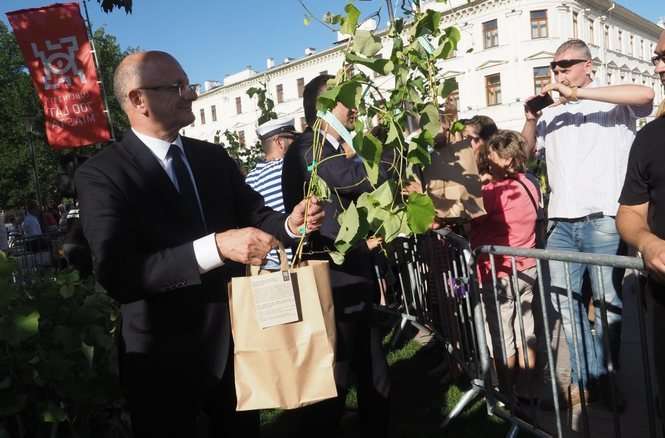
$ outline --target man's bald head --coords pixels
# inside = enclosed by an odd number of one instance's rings
[[[126,106],[128,95],[130,91],[153,82],[159,79],[159,71],[167,64],[176,64],[180,68],[179,64],[176,59],[166,52],[156,51],[149,51],[145,52],[137,52],[127,55],[120,63],[116,69],[114,75],[114,94],[121,107],[127,111]]]

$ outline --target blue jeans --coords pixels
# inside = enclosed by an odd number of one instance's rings
[[[549,266],[551,281],[551,297],[554,308],[559,312],[570,353],[571,371],[571,382],[575,382],[587,389],[589,382],[594,383],[607,375],[606,358],[609,353],[603,349],[603,326],[601,316],[600,298],[603,290],[606,304],[610,346],[610,351],[618,351],[622,313],[622,300],[613,280],[614,268],[602,266],[602,286],[599,282],[597,268],[589,265],[589,272],[595,309],[594,335],[591,330],[587,312],[580,292],[584,273],[588,265],[576,263],[569,263],[570,286],[573,293],[573,312],[580,362],[581,376],[578,376],[577,362],[575,354],[574,344],[564,262],[550,261]],[[612,255],[616,255],[619,248],[620,240],[613,217],[605,216],[597,219],[588,219],[572,222],[553,220],[554,228],[547,242],[547,250],[563,250]]]

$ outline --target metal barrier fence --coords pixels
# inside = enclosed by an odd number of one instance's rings
[[[443,344],[448,356],[469,378],[471,386],[443,422],[444,427],[480,397],[484,397],[489,414],[502,418],[512,424],[508,436],[516,436],[522,430],[541,437],[566,436],[575,428],[585,436],[622,436],[622,421],[626,422],[616,375],[616,366],[610,347],[608,313],[602,267],[633,270],[632,275],[638,275],[644,268],[641,258],[558,251],[491,246],[476,248],[473,252],[465,238],[445,230],[392,244],[389,261],[395,278],[396,293],[387,299],[387,304],[397,307],[402,314],[401,328],[409,321],[432,331]],[[590,275],[595,276],[601,289],[597,302],[600,312],[595,331],[602,333],[602,347],[606,357],[607,381],[597,386],[607,394],[605,407],[585,400],[586,392],[581,390],[579,408],[567,410],[569,427],[564,427],[564,407],[558,398],[566,379],[557,370],[557,360],[570,368],[558,355],[564,356],[566,342],[559,342],[559,351],[553,345],[554,329],[560,322],[552,303],[552,289],[549,283],[548,262],[562,262],[565,271],[566,287],[557,293],[565,294],[570,303],[575,303],[570,276],[570,265],[581,264],[588,266]],[[543,378],[538,385],[530,385],[529,389],[551,397],[551,410],[543,410],[543,403],[526,408],[517,402],[511,388],[503,386],[501,371],[508,367],[509,352],[501,316],[512,305],[515,331],[514,348],[525,353],[523,363],[527,369],[536,365]],[[640,357],[642,375],[640,379],[644,386],[643,409],[633,406],[631,420],[640,427],[630,428],[628,435],[657,437],[656,416],[643,302],[644,296],[640,287],[635,296],[639,302],[635,305]],[[532,279],[535,302],[539,303],[536,320],[539,330],[540,360],[530,365],[522,300],[519,294],[521,273],[517,266],[522,257],[534,259],[536,276]],[[587,347],[577,330],[568,330],[572,336],[572,354],[576,360],[577,385],[584,388],[582,366]],[[479,276],[479,258],[485,258],[480,263],[490,266],[489,278]],[[573,306],[559,308],[568,312],[569,321],[576,321]],[[503,266],[504,273],[499,275],[497,261]],[[488,318],[498,319],[491,329]],[[640,430],[646,419],[647,431]],[[612,425],[613,432],[606,431],[608,424]],[[594,409],[601,406],[602,416]],[[612,416],[611,422],[606,418],[609,411]],[[509,266],[508,273],[505,268],[506,260]],[[590,417],[589,407],[595,412]]]
[[[15,281],[22,283],[33,277],[53,268],[58,268],[63,261],[63,257],[60,253],[62,246],[64,234],[60,232],[54,232],[33,236],[13,236],[8,253],[16,262],[17,268],[15,275]]]

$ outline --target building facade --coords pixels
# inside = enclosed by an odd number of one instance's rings
[[[427,6],[443,11],[442,26],[456,25],[460,30],[462,37],[455,55],[440,64],[443,76],[455,78],[460,88],[453,97],[457,102],[458,118],[468,118],[480,113],[492,117],[500,128],[521,130],[524,120],[523,101],[538,93],[543,86],[552,80],[549,64],[557,47],[569,38],[579,38],[587,42],[591,50],[594,67],[594,79],[599,85],[633,83],[652,87],[656,94],[655,103],[662,101],[665,92],[650,60],[662,28],[625,8],[608,0],[578,0],[570,1],[536,0],[450,0],[446,3],[427,2]],[[323,72],[334,74],[343,64],[342,46],[336,45],[319,52],[307,48],[304,57],[295,60],[287,59],[278,66],[268,58],[265,71],[259,73],[250,69],[225,78],[223,84],[202,92],[192,106],[196,119],[192,126],[182,129],[185,135],[215,142],[225,142],[222,133],[226,130],[237,132],[246,145],[256,142],[257,119],[260,113],[255,98],[250,99],[245,92],[250,88],[265,85],[279,116],[294,116],[297,130],[305,128],[302,106],[302,90],[307,82]],[[382,86],[391,87],[391,78],[385,78]],[[384,56],[389,56],[389,47],[385,47]]]

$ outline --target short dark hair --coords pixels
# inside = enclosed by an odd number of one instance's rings
[[[498,131],[498,129],[494,121],[489,117],[482,115],[477,115],[468,120],[466,124],[468,126],[473,126],[477,131],[480,138],[487,141]]]
[[[488,150],[494,150],[502,159],[512,159],[513,163],[513,171],[518,172],[524,172],[526,169],[527,155],[526,151],[527,147],[526,141],[522,135],[516,131],[506,130],[500,130],[488,141]]]
[[[329,80],[335,77],[327,74],[323,74],[316,77],[306,84],[303,93],[303,104],[305,119],[308,126],[312,128],[316,120],[317,116],[316,104],[317,100],[328,80]]]

